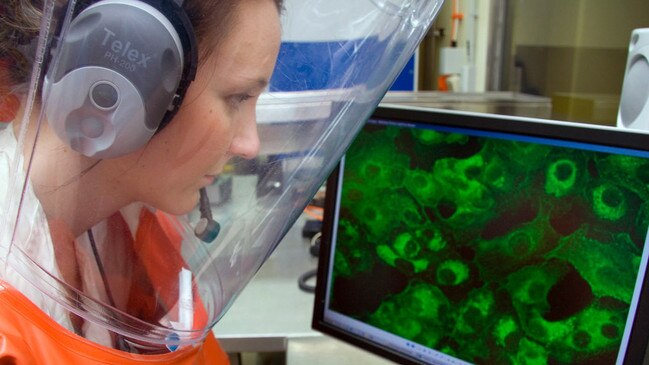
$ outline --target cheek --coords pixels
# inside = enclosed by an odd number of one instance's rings
[[[223,129],[224,119],[215,107],[211,107],[187,109],[179,113],[170,124],[162,133],[166,133],[168,145],[167,161],[174,167],[178,167],[197,159],[205,159],[210,157],[214,158],[214,155],[224,154],[227,149],[227,130]],[[203,163],[214,163],[215,161],[208,161],[203,161]]]

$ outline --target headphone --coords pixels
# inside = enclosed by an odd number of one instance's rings
[[[183,0],[99,0],[78,11],[53,48],[57,56],[45,76],[43,91],[44,110],[49,124],[60,139],[76,151],[86,156],[103,159],[119,157],[134,151],[145,145],[155,133],[169,123],[179,108],[189,85],[195,78],[197,66],[197,44],[191,22],[182,7]],[[202,188],[200,204],[201,220],[195,236],[210,243],[218,235],[220,227],[212,218],[206,191]]]
[[[72,20],[63,35],[54,47],[58,57],[46,75],[43,90],[45,112],[50,125],[58,136],[74,150],[89,157],[100,158],[113,158],[133,152],[147,143],[155,132],[167,124],[178,110],[188,86],[195,77],[197,65],[197,47],[192,26],[181,5],[172,0],[100,0],[81,10]]]

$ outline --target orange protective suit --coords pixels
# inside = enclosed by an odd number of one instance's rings
[[[24,295],[5,281],[0,279],[0,365],[19,364],[156,364],[230,364],[227,356],[210,331],[203,345],[193,347],[187,346],[170,353],[154,355],[137,355],[97,344],[69,331],[50,317]],[[169,261],[168,257],[162,257],[158,253],[178,250],[180,237],[172,227],[172,223],[165,217],[143,209],[140,215],[140,224],[132,244],[139,254],[139,259],[152,282],[164,282],[169,279],[164,277],[171,271],[177,271],[184,264],[180,259]],[[146,299],[153,294],[136,285],[133,289],[133,310],[140,314],[147,315],[150,300]],[[200,309],[196,314],[195,320],[203,324],[205,315]],[[171,301],[173,299],[163,291],[156,294]],[[110,219],[122,222],[121,215],[117,214]],[[56,232],[60,236],[67,235]]]
[[[0,280],[0,364],[34,365],[51,364],[144,364],[225,364],[229,363],[227,356],[220,347],[214,336],[210,334],[202,346],[193,348],[187,347],[171,353],[159,355],[136,355],[98,345],[72,333],[59,325],[19,292],[4,282]]]

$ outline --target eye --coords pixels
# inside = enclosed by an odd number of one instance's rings
[[[242,94],[236,94],[229,97],[229,101],[232,106],[236,107],[254,97],[255,96],[248,94],[244,93]]]

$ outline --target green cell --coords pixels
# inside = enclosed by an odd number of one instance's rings
[[[549,166],[547,173],[545,187],[546,193],[557,197],[561,197],[567,194],[574,186],[577,179],[578,168],[574,161],[566,159],[563,159],[556,161]]]
[[[524,323],[523,328],[528,337],[544,347],[551,353],[553,358],[562,363],[585,362],[590,356],[607,352],[616,351],[623,332],[625,309],[613,309],[601,308],[598,304],[594,303],[582,311],[573,316],[561,321],[548,321],[540,317],[539,313],[534,313],[527,316],[528,320]]]
[[[442,195],[441,189],[431,172],[419,169],[413,169],[404,173],[405,176],[403,185],[419,203],[425,206],[432,206],[439,200]]]
[[[593,305],[577,315],[573,322],[576,329],[567,343],[576,351],[581,352],[598,352],[607,348],[612,349],[621,338],[623,332],[623,328],[618,320],[619,309],[615,310],[611,309],[603,308]]]
[[[547,258],[558,258],[571,263],[579,273],[588,283],[596,297],[611,297],[626,303],[630,303],[635,283],[640,254],[627,233],[619,233],[608,242],[603,242],[587,237],[585,229],[581,229],[571,235],[561,239],[557,248],[548,254]]]
[[[477,155],[464,159],[447,158],[436,161],[433,170],[433,175],[438,187],[437,213],[439,217],[449,225],[456,227],[472,226],[487,220],[493,216],[491,209],[495,204],[495,200],[488,188],[476,178],[482,170],[484,163],[481,156]]]
[[[397,327],[397,334],[398,334],[406,338],[414,338],[420,334],[422,330],[422,326],[420,322],[413,318],[404,318],[400,323],[399,327]]]
[[[504,162],[499,158],[495,158],[490,160],[485,167],[482,178],[486,185],[500,191],[507,191],[513,187],[513,180],[509,174]]]
[[[386,198],[387,204],[396,208],[394,210],[399,222],[411,229],[416,229],[426,223],[426,218],[424,215],[420,205],[408,195],[396,193]],[[384,222],[388,225],[395,221],[390,222]]]
[[[615,221],[623,217],[626,213],[628,209],[626,198],[622,190],[618,187],[612,184],[604,184],[597,187],[593,190],[593,211],[600,217],[607,220]]]
[[[391,189],[399,186],[403,184],[404,172],[402,169],[393,167],[388,165],[386,166],[382,161],[376,160],[371,160],[364,163],[358,171],[359,178],[363,181],[371,181],[374,183],[370,186],[363,184],[361,185],[365,188],[370,187],[373,189]],[[399,160],[404,160],[400,163],[406,163],[407,159],[401,155],[392,156],[396,163],[400,162]]]
[[[463,336],[467,334],[471,334],[475,335],[482,334],[489,326],[495,310],[495,298],[493,293],[485,288],[472,291],[469,296],[462,304],[459,308],[459,314],[455,328],[457,332],[457,336]]]
[[[350,146],[346,160],[346,165],[351,167],[345,170],[345,182],[352,188],[364,192],[368,194],[372,194],[391,189],[402,184],[403,177],[403,166],[409,166],[410,157],[406,154],[402,153],[395,153],[394,148],[394,141],[399,132],[391,128],[384,129],[371,133],[359,143],[355,143]]]
[[[512,343],[514,338],[519,331],[519,326],[515,319],[511,316],[505,316],[498,320],[494,328],[493,335],[495,340],[497,344],[503,348],[510,349],[518,345],[518,343]]]
[[[597,158],[596,163],[600,174],[608,180],[615,182],[621,186],[635,193],[645,202],[649,197],[649,164],[646,160],[636,158],[629,156],[622,156],[616,155],[598,159]]]
[[[549,224],[547,216],[540,214],[534,220],[512,229],[504,235],[490,240],[483,240],[478,242],[477,247],[477,264],[480,268],[480,272],[492,278],[492,279],[524,267],[533,257],[544,253],[551,248],[550,244],[555,241],[558,237]]]
[[[399,234],[391,245],[377,245],[376,250],[377,256],[389,265],[394,267],[398,267],[398,259],[401,259],[412,264],[413,269],[416,274],[427,269],[430,263],[428,259],[420,257],[420,253],[422,249],[418,239],[408,232],[405,233]]]
[[[463,262],[456,260],[448,260],[443,262],[437,267],[436,272],[437,280],[440,285],[449,286],[454,286],[459,285],[466,281],[469,277],[469,267]]]
[[[438,132],[433,130],[413,130],[413,135],[421,144],[429,146],[434,145],[445,144],[449,139],[452,135],[447,134]],[[458,135],[461,136],[466,138],[466,136]]]
[[[352,194],[363,194],[363,199],[358,201],[352,200],[355,203],[349,209],[342,213],[345,216],[350,213],[363,228],[364,233],[368,240],[378,242],[390,240],[395,227],[401,227],[406,226],[416,229],[427,222],[427,219],[423,213],[423,209],[413,197],[408,194],[404,194],[402,190],[397,189],[391,190],[376,190],[370,184],[358,193],[351,189],[343,189],[343,196],[348,196]],[[394,209],[381,209],[382,206],[387,206],[394,207]]]
[[[447,298],[437,287],[425,283],[415,282],[407,287],[403,292],[393,295],[382,303],[375,313],[370,315],[368,322],[389,332],[400,334],[406,338],[415,341],[418,336],[425,336],[419,340],[432,347],[436,346],[441,338],[448,333],[448,323],[450,306]]]
[[[408,339],[413,339],[421,333],[422,329],[421,321],[419,321],[409,313],[406,315],[401,314],[398,306],[400,302],[387,302],[382,304],[378,311],[370,317],[369,321],[378,327]]]
[[[534,308],[529,308],[529,312],[523,317],[524,319],[522,325],[523,330],[527,338],[532,339],[536,342],[542,344],[547,347],[556,346],[565,343],[566,339],[574,330],[570,320],[564,321],[553,322],[545,320],[542,316],[543,311],[537,310]]]
[[[369,269],[372,265],[372,260],[368,258],[365,253],[365,249],[361,243],[359,231],[356,226],[350,222],[345,220],[340,220],[338,228],[338,241],[346,243],[337,250],[334,258],[335,274],[338,275],[349,276]]]
[[[512,362],[513,364],[528,365],[546,365],[548,362],[548,350],[541,345],[529,340],[523,339],[520,343],[520,348],[514,357]]]
[[[447,242],[443,235],[437,226],[433,226],[431,227],[427,227],[416,231],[417,237],[420,237],[424,243],[426,249],[432,252],[438,252],[442,250],[447,247]]]
[[[393,247],[396,252],[400,257],[407,258],[412,258],[417,257],[420,252],[421,248],[417,241],[414,238],[408,231],[397,236],[394,242]]]
[[[505,283],[505,287],[511,296],[514,307],[522,316],[531,306],[537,310],[543,312],[549,309],[549,305],[547,301],[547,295],[550,290],[558,281],[563,273],[562,268],[555,265],[536,265],[532,266],[527,266],[515,272],[508,276]]]
[[[451,148],[457,148],[466,145],[470,138],[466,135],[454,133],[444,133],[432,130],[412,130],[406,135],[400,135],[402,145],[408,139],[412,138],[414,143],[407,143],[411,149],[411,155],[422,164],[417,167],[421,168],[428,169],[429,165],[427,163],[439,157],[439,151]]]
[[[397,259],[399,259],[399,256],[390,246],[386,245],[380,245],[376,246],[376,252],[378,257],[386,263],[391,266],[395,267]]]

